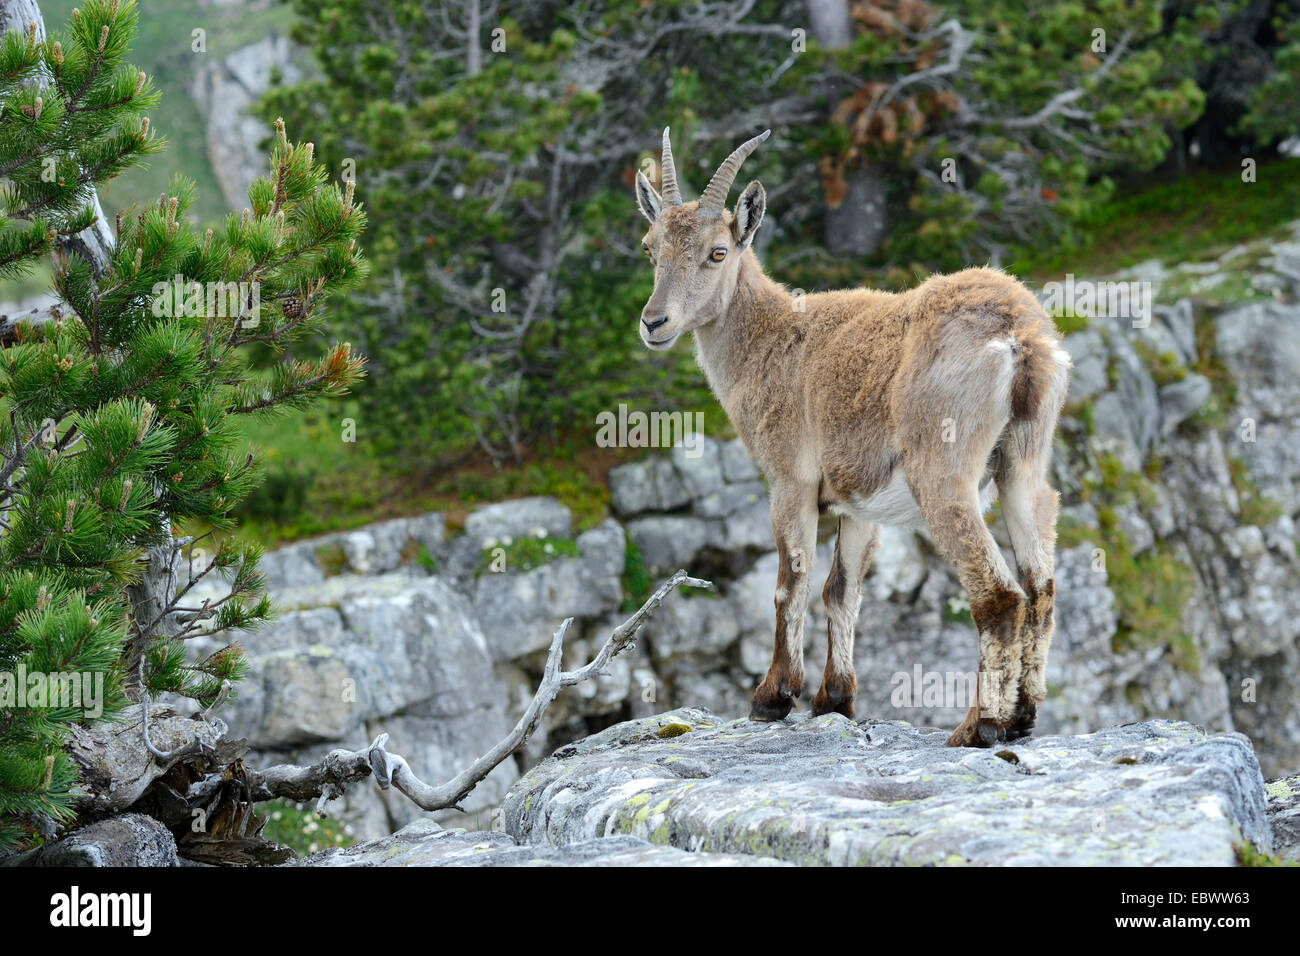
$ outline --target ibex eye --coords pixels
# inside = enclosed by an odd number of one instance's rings
[[[650,252],[649,248],[647,245],[643,245],[642,250],[645,255],[649,258]]]
[[[720,247],[713,249],[709,257],[712,262],[720,262],[725,259],[727,252],[726,248]]]

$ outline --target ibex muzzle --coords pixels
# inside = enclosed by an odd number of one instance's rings
[[[770,485],[771,522],[778,555],[775,640],[771,666],[753,695],[752,719],[783,720],[804,691],[803,634],[819,509],[840,516],[833,562],[823,592],[829,630],[828,662],[812,704],[813,715],[835,712],[852,718],[857,685],[853,645],[863,582],[879,540],[879,526],[928,527],[936,549],[957,567],[978,633],[979,664],[971,710],[947,742],[954,746],[983,746],[1029,734],[1046,693],[1045,667],[1053,626],[1053,563],[1058,496],[1046,482],[1053,432],[1067,390],[1069,361],[1051,319],[1024,285],[997,270],[971,269],[930,279],[904,294],[855,289],[795,297],[765,275],[751,247],[766,207],[763,187],[751,181],[731,214],[723,206],[742,162],[769,134],[750,139],[723,163],[697,202],[683,203],[665,129],[660,194],[640,172],[635,183],[638,206],[651,224],[642,244],[655,269],[655,288],[641,316],[639,335],[648,348],[667,349],[687,330],[695,333],[699,361],[715,394]],[[983,521],[983,511],[999,496],[1015,560],[1014,574]]]

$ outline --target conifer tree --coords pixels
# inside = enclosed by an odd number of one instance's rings
[[[52,832],[75,815],[76,769],[63,749],[72,725],[166,690],[211,705],[243,670],[238,644],[199,660],[186,653],[185,640],[202,629],[251,629],[269,615],[256,549],[220,535],[231,527],[230,512],[259,481],[259,462],[241,438],[239,421],[343,393],[361,374],[362,359],[346,344],[335,345],[316,361],[297,359],[253,366],[251,345],[280,354],[287,344],[317,330],[322,302],[360,280],[366,268],[358,244],[365,218],[350,189],[329,183],[309,144],[293,145],[277,121],[268,174],[251,185],[248,208],[203,231],[186,219],[193,184],[178,178],[150,205],[103,223],[96,188],[165,147],[148,118],[160,99],[146,75],[127,62],[139,14],[134,0],[86,0],[61,33],[47,38],[35,3],[0,4],[0,28],[7,28],[0,45],[0,280],[21,277],[45,256],[52,259],[57,306],[18,318],[0,318],[0,847]],[[192,583],[216,573],[230,582],[227,596],[195,606],[183,600]],[[54,692],[77,681],[90,693],[102,681],[102,696],[89,707]]]

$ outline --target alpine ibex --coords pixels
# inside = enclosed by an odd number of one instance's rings
[[[665,128],[659,193],[641,171],[636,178],[636,203],[651,224],[641,246],[654,265],[654,289],[641,315],[639,337],[651,350],[668,350],[686,331],[694,331],[698,361],[731,422],[770,484],[771,523],[779,555],[774,652],[769,670],[753,695],[751,720],[784,719],[803,688],[803,630],[819,510],[839,515],[838,537],[823,594],[828,616],[829,654],[812,713],[838,712],[852,718],[857,686],[852,649],[863,581],[879,541],[879,525],[926,526],[938,551],[958,569],[978,632],[979,666],[975,704],[947,742],[953,746],[984,746],[1029,734],[1046,693],[1044,671],[1053,625],[1053,558],[1059,495],[1045,481],[1056,420],[1066,392],[1070,362],[1051,319],[1023,284],[999,271],[980,267],[935,277],[900,295],[863,288],[797,296],[766,276],[750,246],[765,213],[766,193],[757,181],[748,183],[732,214],[723,207],[742,162],[770,133],[765,132],[737,148],[718,169],[697,202],[683,202]],[[1019,574],[1014,577],[982,517],[996,495],[1000,500]]]

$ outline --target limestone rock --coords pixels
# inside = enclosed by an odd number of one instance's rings
[[[724,443],[721,447],[721,463],[725,480],[729,482],[744,482],[754,480],[760,477],[759,471],[749,455],[741,439],[737,438]]]
[[[579,557],[557,559],[525,572],[482,573],[473,585],[474,609],[497,661],[515,659],[547,648],[564,617],[588,618],[600,616],[622,604],[621,578],[625,559],[625,539],[623,529],[613,521],[607,521],[576,538]]]
[[[483,547],[488,539],[518,538],[533,534],[539,527],[552,537],[569,537],[571,532],[571,515],[567,507],[550,497],[531,497],[495,503],[478,508],[468,516],[465,522],[465,536]]]
[[[639,551],[647,570],[656,575],[666,575],[680,568],[690,568],[695,558],[709,543],[725,540],[725,527],[720,521],[675,515],[655,515],[634,519],[627,524],[627,533]]]
[[[101,867],[174,867],[180,865],[173,836],[166,826],[151,817],[133,813],[118,816],[92,823],[75,831],[66,837],[24,853],[0,858],[0,866]]]
[[[1268,804],[1268,813],[1272,828],[1274,852],[1284,859],[1300,863],[1300,773],[1270,781],[1266,785]]]
[[[723,484],[723,470],[720,447],[715,440],[697,434],[689,444],[679,444],[670,450],[669,457],[692,498],[699,498],[718,490]]]
[[[781,861],[731,853],[692,853],[626,836],[592,839],[560,847],[519,846],[504,832],[451,830],[424,821],[410,824],[389,837],[343,849],[333,848],[287,865],[314,867],[366,866],[465,866],[470,867],[597,866],[675,867],[714,866],[720,867],[782,865]]]
[[[1160,387],[1158,395],[1162,413],[1162,432],[1166,435],[1171,434],[1184,421],[1205,405],[1211,396],[1212,389],[1209,380],[1193,372],[1180,381]]]
[[[1107,367],[1109,351],[1101,334],[1097,331],[1089,329],[1065,337],[1063,344],[1070,356],[1073,364],[1070,374],[1068,401],[1079,401],[1093,398],[1108,388]]]
[[[645,460],[619,465],[610,470],[608,479],[612,506],[616,514],[622,517],[630,517],[650,511],[671,511],[690,503],[691,497],[680,475],[666,456],[656,456]]]
[[[273,73],[278,71],[287,85],[297,82],[302,75],[293,62],[294,46],[286,37],[271,35],[238,50],[221,60],[202,58],[191,87],[191,95],[204,119],[209,157],[226,202],[234,210],[248,204],[247,192],[254,179],[267,174],[267,156],[258,144],[270,133],[269,125],[252,114],[252,108],[260,96],[270,88]]]
[[[925,730],[894,720],[853,723],[838,715],[765,723],[719,720],[703,710],[684,709],[617,725],[557,752],[514,785],[504,803],[506,830],[521,843],[563,846],[621,833],[690,851],[743,853],[804,864],[1035,865],[1235,865],[1234,845],[1244,837],[1263,849],[1271,846],[1262,779],[1250,742],[1238,734],[1208,735],[1189,723],[1155,720],[1077,737],[1032,738],[990,750],[947,748],[945,731]],[[688,730],[670,735],[661,731],[668,724],[684,724]]]

